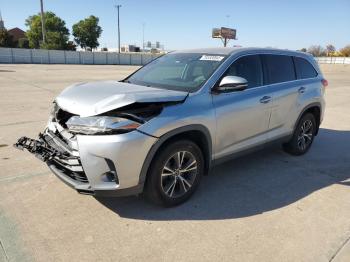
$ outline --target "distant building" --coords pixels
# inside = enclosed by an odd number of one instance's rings
[[[16,47],[27,48],[29,47],[29,43],[27,39],[26,38],[25,31],[24,31],[17,27],[16,27],[9,30],[7,30],[8,34],[11,38],[12,40],[11,47]],[[2,20],[1,10],[0,12],[0,30],[6,30],[3,19]],[[22,40],[20,44],[19,43],[19,39],[25,39],[26,43],[24,45]]]
[[[22,38],[26,38],[25,33],[26,32],[17,27],[16,27],[14,28],[13,28],[9,30],[8,29],[8,34],[11,35],[14,42],[18,42],[18,40]]]
[[[151,41],[147,41],[146,44],[146,46],[143,51],[145,52],[158,53],[164,53],[164,45],[160,45],[162,44],[158,41],[154,42],[156,43],[154,45]]]
[[[135,45],[126,45],[121,47],[121,52],[140,52],[140,47],[138,47]]]

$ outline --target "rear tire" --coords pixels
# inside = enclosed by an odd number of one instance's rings
[[[168,207],[178,205],[186,201],[194,192],[198,186],[205,169],[203,154],[198,146],[190,140],[181,140],[167,145],[158,152],[152,162],[147,178],[145,186],[145,195],[151,202]]]
[[[310,113],[306,113],[306,114],[302,116],[297,125],[294,131],[293,136],[289,142],[283,145],[284,150],[288,153],[292,154],[293,155],[302,155],[306,153],[310,148],[313,142],[315,134],[317,129],[316,122],[314,115]]]

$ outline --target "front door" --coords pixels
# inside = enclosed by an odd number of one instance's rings
[[[217,127],[214,155],[215,158],[220,158],[245,149],[265,143],[267,139],[267,133],[269,125],[269,120],[271,112],[271,107],[273,100],[273,96],[269,87],[263,87],[263,73],[261,60],[259,55],[248,55],[237,59],[228,69],[224,76],[237,76],[245,78],[248,82],[248,88],[242,91],[235,91],[227,93],[212,94],[213,103],[216,111]]]

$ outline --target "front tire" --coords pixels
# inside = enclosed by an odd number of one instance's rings
[[[310,148],[313,142],[315,134],[317,129],[316,122],[314,115],[310,113],[305,113],[299,121],[294,131],[292,139],[287,143],[283,145],[284,150],[289,153],[293,155],[302,155],[306,153]]]
[[[146,182],[145,189],[145,196],[154,203],[169,207],[181,204],[187,200],[194,192],[198,186],[202,176],[204,173],[204,160],[202,151],[196,144],[188,140],[182,140],[169,144],[160,150],[155,157],[151,165]]]

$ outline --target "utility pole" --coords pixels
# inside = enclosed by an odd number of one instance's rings
[[[2,18],[1,9],[0,12],[0,30],[1,30],[5,29],[4,22]]]
[[[45,45],[46,41],[46,37],[45,24],[44,11],[43,4],[43,0],[40,0],[41,10],[41,18],[42,28],[43,42]]]
[[[120,21],[119,14],[119,10],[121,6],[122,5],[115,5],[116,9],[117,7],[118,22],[118,52],[119,54],[121,49],[120,48]]]
[[[143,35],[142,40],[142,46],[143,48],[142,49],[143,53],[145,48],[144,33],[145,27],[145,23],[142,24],[143,28],[143,32],[142,30]]]

